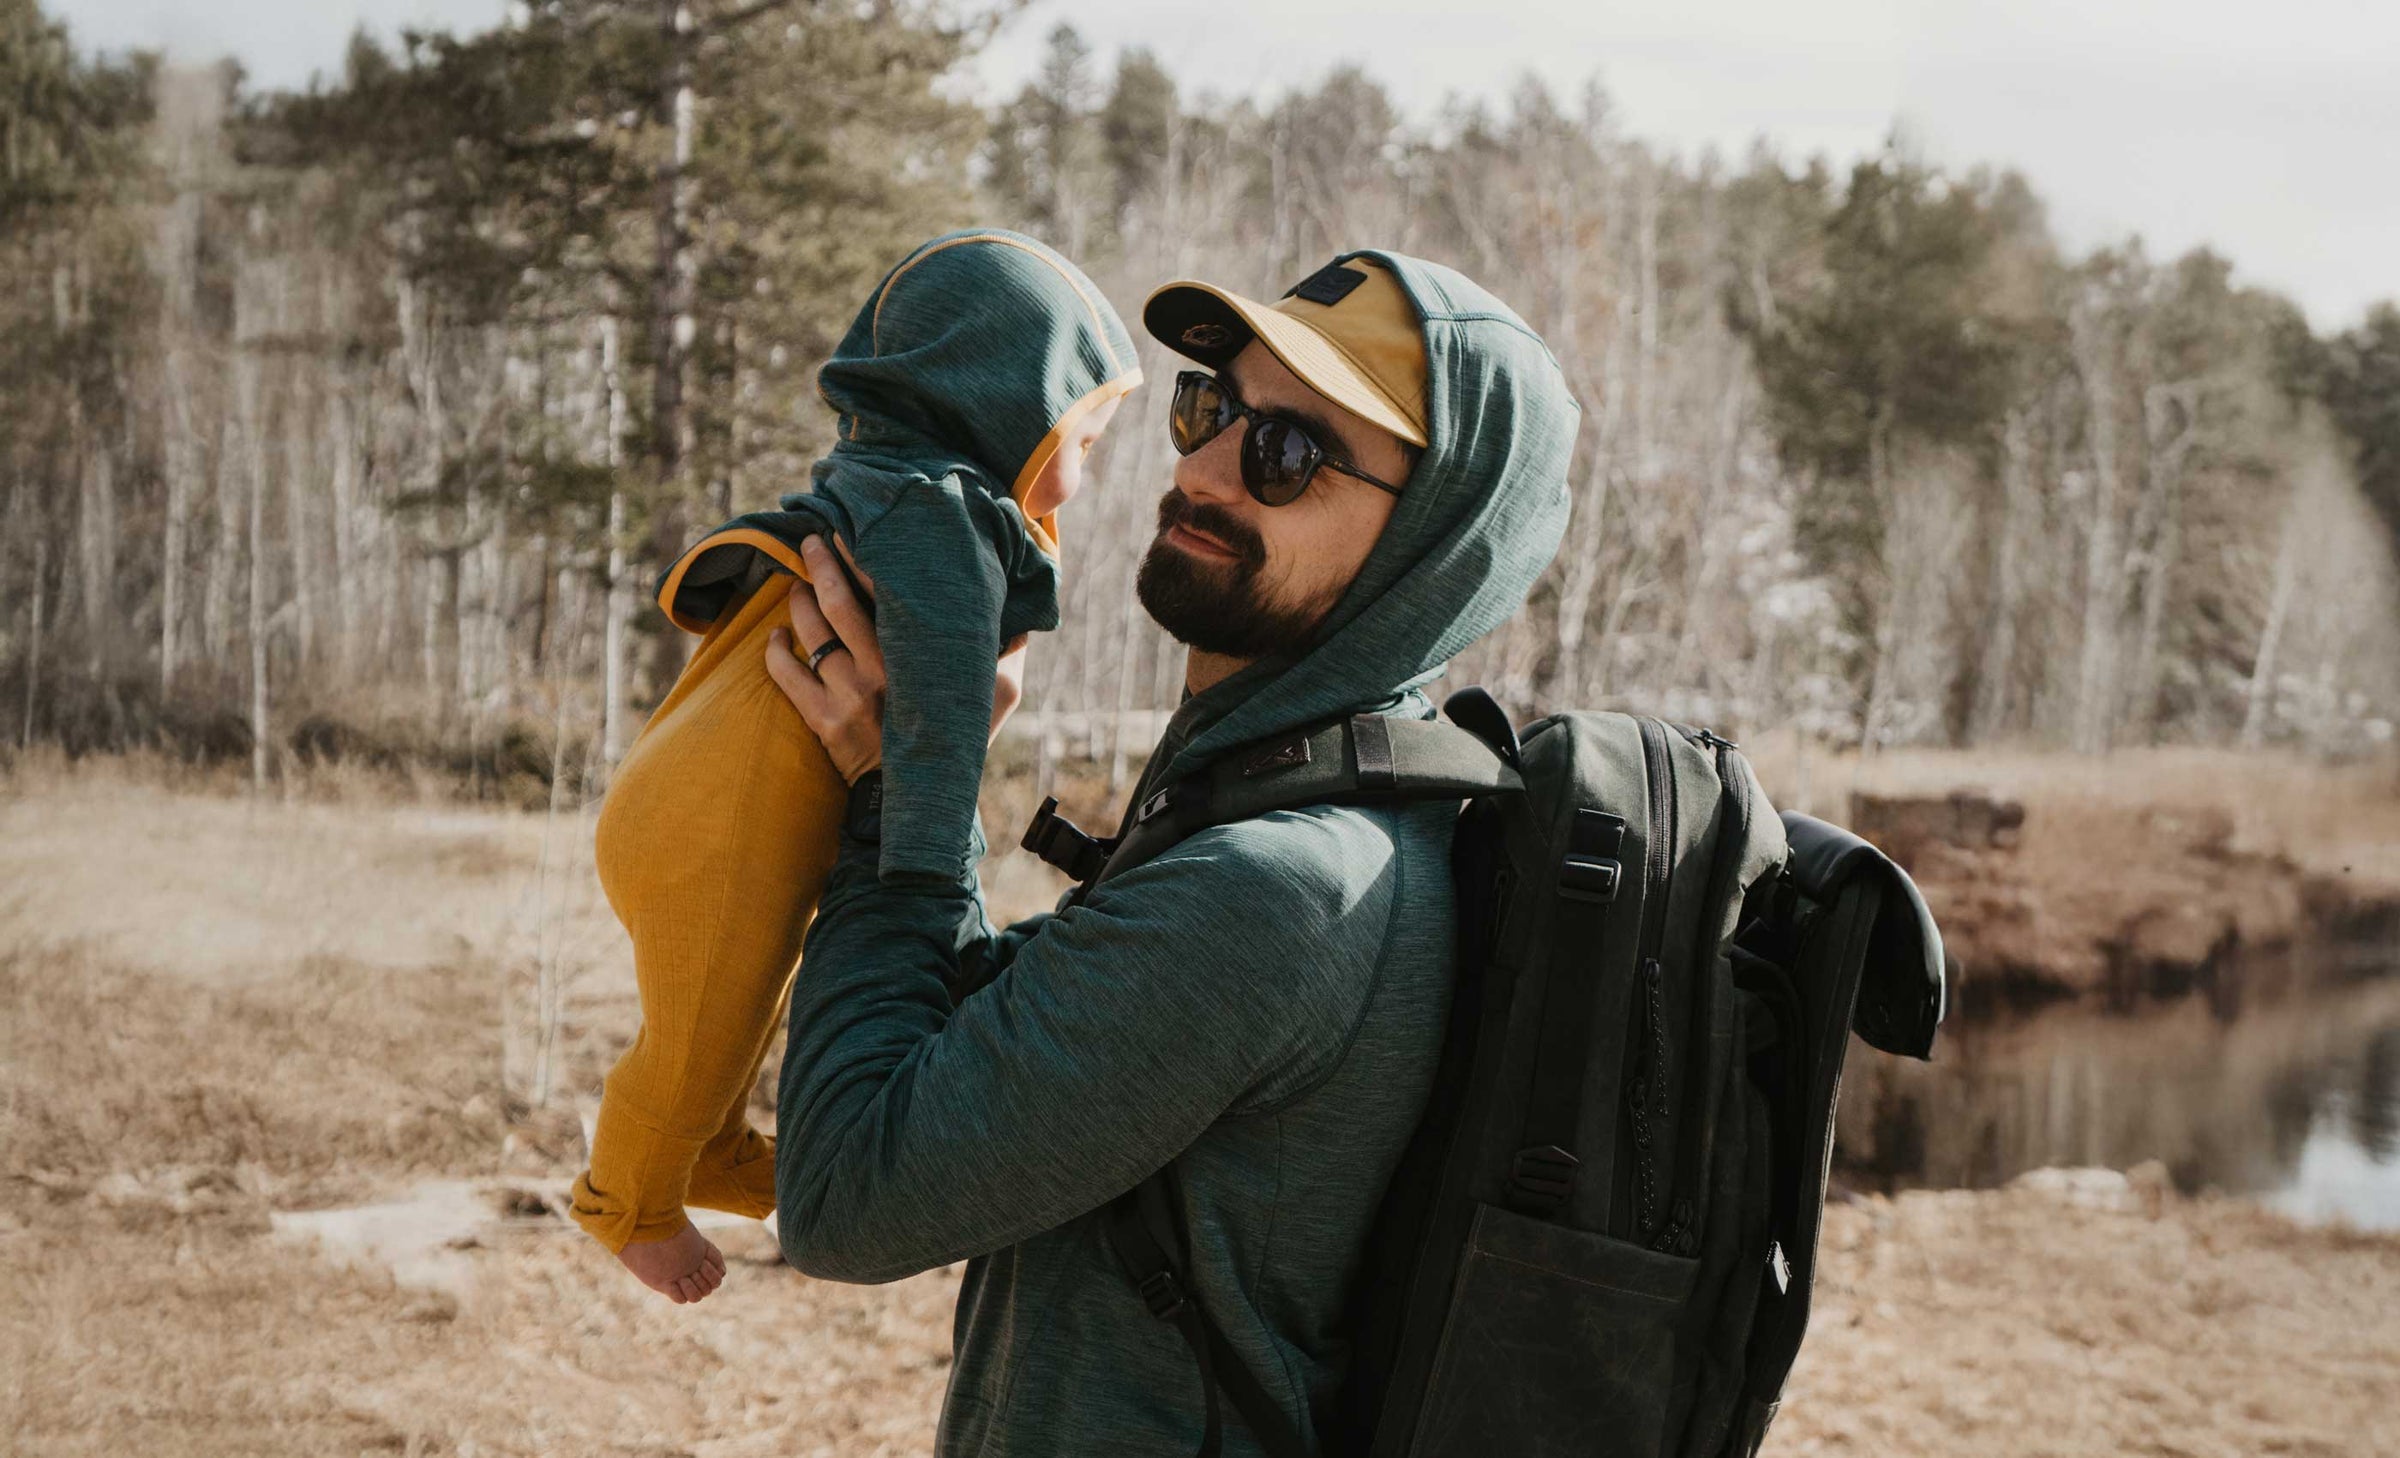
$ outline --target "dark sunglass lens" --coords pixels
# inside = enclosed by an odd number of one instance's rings
[[[1244,441],[1243,464],[1246,482],[1263,505],[1281,506],[1297,498],[1307,484],[1320,458],[1320,448],[1306,432],[1284,420],[1255,420]]]
[[[1187,375],[1179,379],[1170,414],[1171,438],[1179,454],[1189,454],[1201,448],[1222,429],[1226,415],[1223,393],[1208,377]]]

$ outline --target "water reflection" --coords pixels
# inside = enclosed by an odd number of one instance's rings
[[[2343,991],[2250,1006],[2230,1021],[2215,1018],[2200,998],[2124,1016],[2065,1007],[2014,1021],[1946,1028],[1935,1063],[1919,1066],[1854,1048],[1841,1111],[1839,1164],[1854,1181],[1873,1186],[1992,1186],[2043,1165],[2131,1166],[2161,1160],[2180,1188],[2263,1195],[2301,1219],[2345,1218],[2361,1226],[2400,1228],[2400,979],[2388,978]]]

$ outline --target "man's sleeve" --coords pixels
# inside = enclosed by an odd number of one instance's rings
[[[808,1274],[853,1281],[884,1281],[1010,1245],[1102,1205],[1183,1151],[1214,1121],[1265,1091],[1302,1085],[1338,1059],[1368,990],[1398,889],[1390,841],[1364,817],[1297,812],[1205,831],[1033,927],[988,986],[954,1003],[949,989],[986,929],[965,881],[947,892],[875,879],[873,848],[848,841],[809,937],[795,986],[778,1106],[778,1228],[787,1259]]]

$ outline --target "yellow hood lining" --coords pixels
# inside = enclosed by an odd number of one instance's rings
[[[1010,486],[1010,499],[1022,508],[1033,484],[1067,438],[1095,410],[1108,401],[1127,395],[1144,381],[1141,371],[1137,368],[1092,390],[1068,408],[1035,447]],[[1036,519],[1027,513],[1026,520],[1035,543],[1054,559],[1060,555],[1055,512]]]

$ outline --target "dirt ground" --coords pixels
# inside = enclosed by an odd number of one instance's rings
[[[581,1116],[635,1019],[623,942],[589,882],[589,821],[394,803],[254,804],[123,767],[47,768],[0,778],[0,1290],[0,1454],[695,1456],[926,1453],[946,1373],[953,1270],[871,1289],[812,1282],[780,1266],[758,1226],[716,1228],[732,1272],[717,1297],[680,1309],[651,1296],[548,1208],[578,1165]],[[2400,1237],[2302,1229],[2238,1201],[2183,1201],[2104,1178],[2089,1186],[1875,1198],[1830,1209],[1817,1318],[1769,1453],[2116,1454],[2400,1453]],[[544,998],[561,1010],[554,1038],[542,1037]]]

